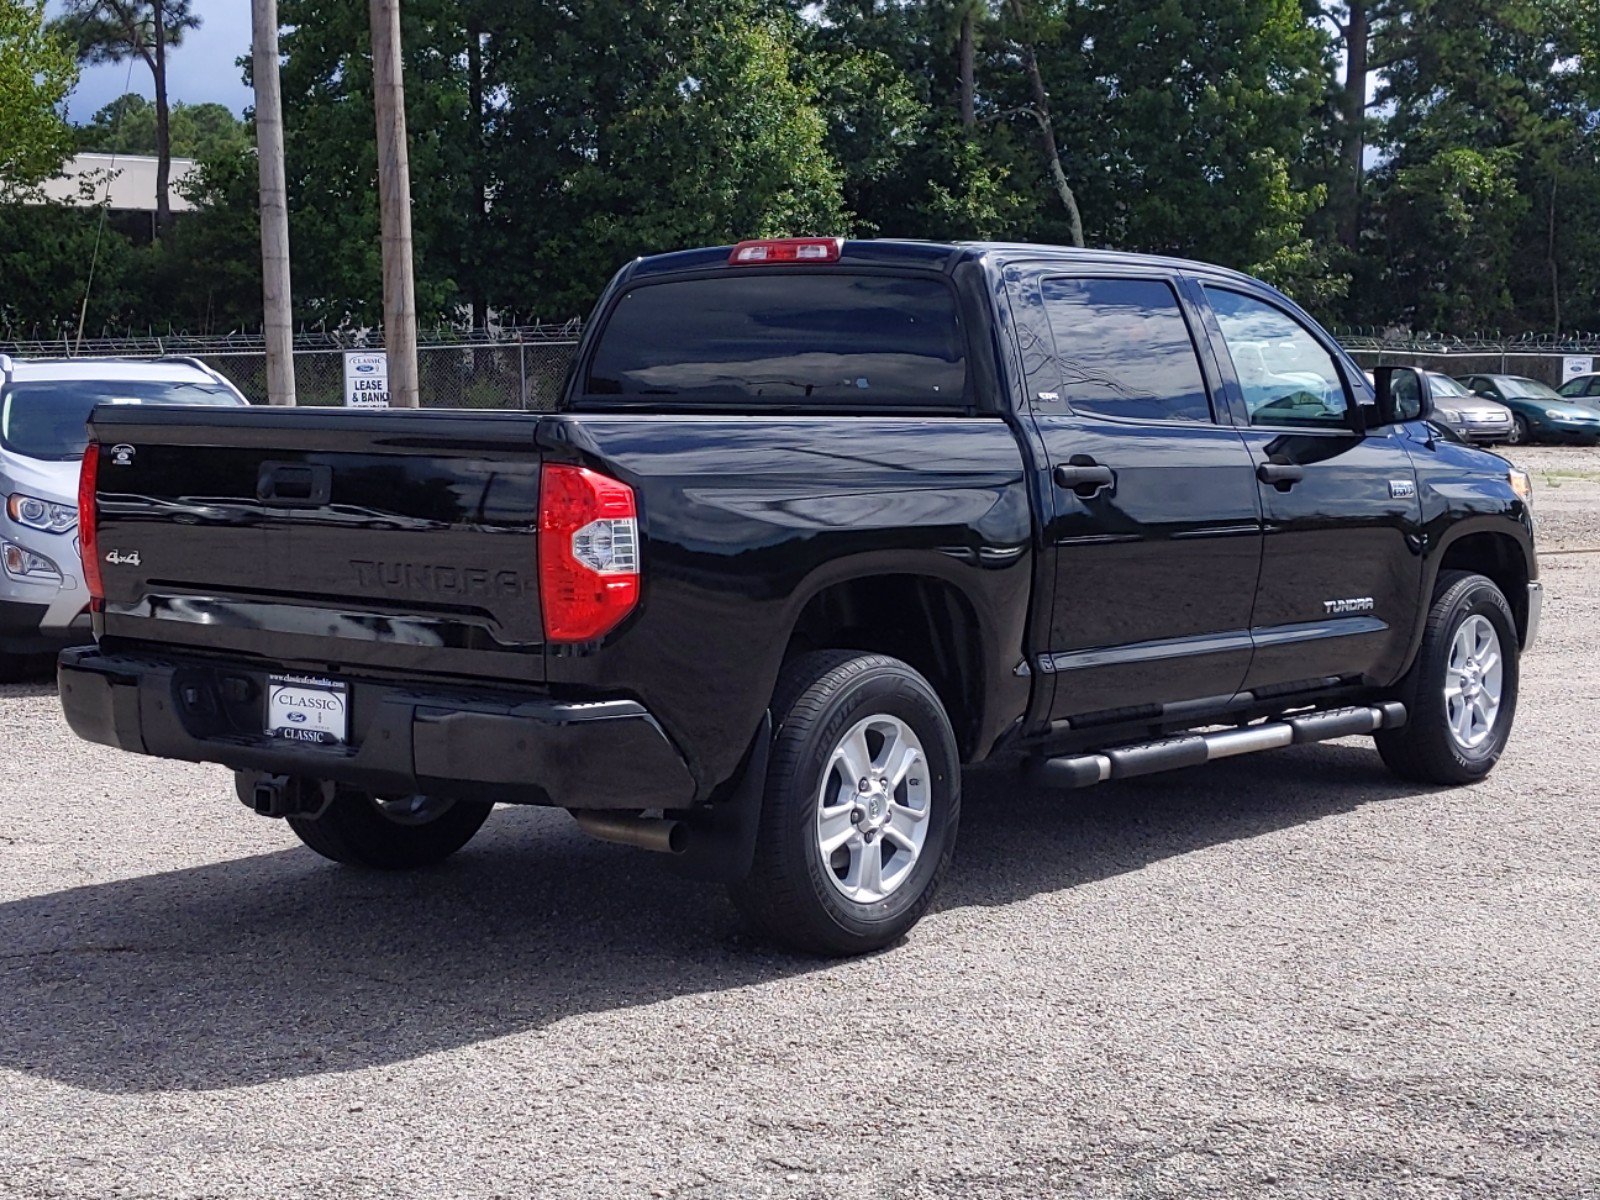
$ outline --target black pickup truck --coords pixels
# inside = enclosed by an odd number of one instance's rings
[[[467,843],[497,802],[564,806],[591,834],[661,852],[691,874],[723,880],[761,930],[806,950],[846,954],[888,945],[926,911],[955,848],[963,765],[1012,749],[1037,786],[1077,787],[1294,743],[1372,734],[1386,763],[1409,780],[1459,784],[1487,774],[1505,748],[1517,702],[1519,654],[1534,640],[1541,608],[1527,477],[1431,423],[1428,380],[1412,369],[1379,369],[1375,384],[1295,304],[1252,278],[1196,263],[1040,246],[775,239],[645,258],[624,267],[600,300],[555,413],[107,407],[95,411],[82,482],[82,538],[98,643],[61,656],[60,696],[80,736],[138,753],[227,765],[243,800],[337,862],[389,869],[433,864]]]

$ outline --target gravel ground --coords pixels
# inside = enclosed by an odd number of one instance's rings
[[[0,803],[0,1195],[35,1197],[965,1197],[1600,1196],[1600,785],[1595,780],[1600,553],[1549,556],[1546,632],[1525,666],[1523,706],[1509,754],[1487,783],[1433,792],[1394,783],[1363,743],[1300,748],[1063,797],[1024,790],[1004,764],[969,772],[960,857],[938,907],[901,948],[838,965],[781,955],[745,939],[719,889],[679,882],[647,855],[582,839],[562,813],[502,809],[469,849],[441,869],[405,878],[368,877],[328,866],[233,800],[226,772],[121,755],[73,740],[46,683],[0,687],[9,775]],[[1600,548],[1600,453],[1530,449],[1513,455],[1536,473],[1545,545]]]

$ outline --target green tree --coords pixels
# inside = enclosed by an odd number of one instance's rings
[[[1375,45],[1385,65],[1379,98],[1389,110],[1380,138],[1388,157],[1377,175],[1390,271],[1372,282],[1368,310],[1423,327],[1545,329],[1600,316],[1591,284],[1600,272],[1593,240],[1593,196],[1600,182],[1594,163],[1600,128],[1592,96],[1585,94],[1585,38],[1594,36],[1569,18],[1590,0],[1410,0],[1402,18],[1387,25]]]
[[[330,0],[281,0],[283,72],[295,306],[314,322],[367,324],[380,322],[382,296],[370,29],[367,6]],[[419,314],[427,321],[453,317],[469,291],[461,276],[478,249],[469,243],[474,207],[468,179],[483,153],[470,116],[466,72],[466,5],[459,0],[410,0],[402,6],[404,65],[411,176],[416,295]]]
[[[173,156],[200,159],[227,157],[248,149],[252,143],[252,130],[225,106],[217,103],[187,104],[180,101],[170,106],[170,145]],[[91,152],[157,155],[158,147],[155,105],[136,93],[129,93],[102,107],[78,132],[80,149]]]
[[[818,92],[827,127],[826,146],[843,173],[843,194],[857,233],[864,236],[968,238],[1029,236],[1040,197],[1018,185],[1008,164],[1017,153],[1012,130],[997,121],[982,86],[988,55],[1002,52],[997,25],[987,4],[971,1],[884,5],[858,0],[833,0],[803,27],[803,63]]]
[[[58,24],[77,45],[80,58],[89,63],[122,62],[134,57],[143,61],[151,72],[155,101],[155,152],[158,159],[155,202],[157,232],[165,239],[171,228],[170,187],[171,132],[168,94],[167,51],[181,42],[185,33],[199,27],[201,19],[191,12],[191,0],[64,0],[64,14]]]
[[[1297,0],[1104,0],[1059,6],[1038,54],[1081,203],[1088,240],[1093,244],[1179,254],[1273,275],[1301,293],[1337,290],[1318,251],[1306,242],[1305,222],[1325,197],[1295,189],[1291,170],[1316,134],[1319,107],[1329,85],[1325,35],[1309,22]],[[1013,104],[1029,102],[1031,88],[1016,70],[999,78]],[[1058,241],[1060,221],[1044,226]]]
[[[72,137],[61,111],[65,98],[77,81],[77,68],[68,46],[45,25],[43,0],[0,0],[0,202],[14,199],[17,193],[56,173],[72,148]]]
[[[86,266],[98,253],[94,286],[88,297],[85,328],[96,331],[107,326],[124,327],[147,318],[142,295],[124,284],[137,275],[130,267],[137,254],[131,243],[112,231],[102,231],[99,210],[52,204],[7,205],[0,205],[0,261],[5,263],[6,286],[0,296],[0,337],[50,339],[75,331],[87,284]]]
[[[495,192],[492,220],[504,264],[501,307],[566,312],[587,308],[607,276],[630,257],[643,252],[766,234],[843,232],[847,226],[838,167],[825,146],[828,132],[797,48],[800,32],[795,17],[762,0],[709,0],[690,6],[664,0],[607,1],[577,6],[511,5],[494,35],[503,101],[494,114],[491,158]]]
[[[640,252],[770,232],[843,231],[848,223],[816,86],[796,52],[801,23],[780,6],[759,0],[717,0],[692,6],[665,2],[503,6],[480,0],[412,0],[402,10],[419,311],[436,318],[455,318],[465,311],[568,316],[586,309],[615,267]],[[314,319],[372,321],[380,308],[370,52],[364,9],[330,0],[284,0],[284,85],[297,293]]]

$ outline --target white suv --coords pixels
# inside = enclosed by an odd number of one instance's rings
[[[87,440],[85,422],[96,404],[184,403],[242,405],[248,402],[230,381],[193,359],[96,359],[14,360],[0,354],[0,558],[0,671],[14,667],[18,659],[89,638],[88,599],[80,565],[76,506],[80,462]]]

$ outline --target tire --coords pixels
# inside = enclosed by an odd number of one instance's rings
[[[1512,426],[1507,436],[1507,444],[1517,446],[1529,444],[1531,440],[1530,433],[1526,420],[1520,415],[1514,415]]]
[[[1438,579],[1417,658],[1396,693],[1409,712],[1406,726],[1376,734],[1377,747],[1386,765],[1399,777],[1416,782],[1452,785],[1471,783],[1486,776],[1502,755],[1514,721],[1519,682],[1519,643],[1512,609],[1496,585],[1484,576],[1460,571],[1445,571]],[[1498,655],[1496,666],[1483,670],[1490,652]],[[1486,722],[1480,720],[1495,696],[1496,702]],[[1447,700],[1447,688],[1456,688],[1457,698]]]
[[[492,804],[460,801],[435,801],[422,796],[395,802],[380,802],[368,793],[340,787],[328,808],[318,818],[290,817],[286,822],[304,844],[322,856],[342,864],[381,870],[412,869],[437,864],[466,845],[484,823],[492,809]],[[427,811],[429,804],[438,807],[434,814]]]
[[[775,729],[752,873],[729,889],[737,907],[760,934],[804,952],[828,956],[856,955],[880,949],[902,938],[927,911],[952,858],[958,826],[961,782],[958,749],[944,706],[929,683],[907,664],[886,656],[848,651],[824,651],[801,656],[785,667],[773,699]],[[845,777],[859,773],[868,755],[868,792]],[[825,859],[823,839],[844,839]]]

